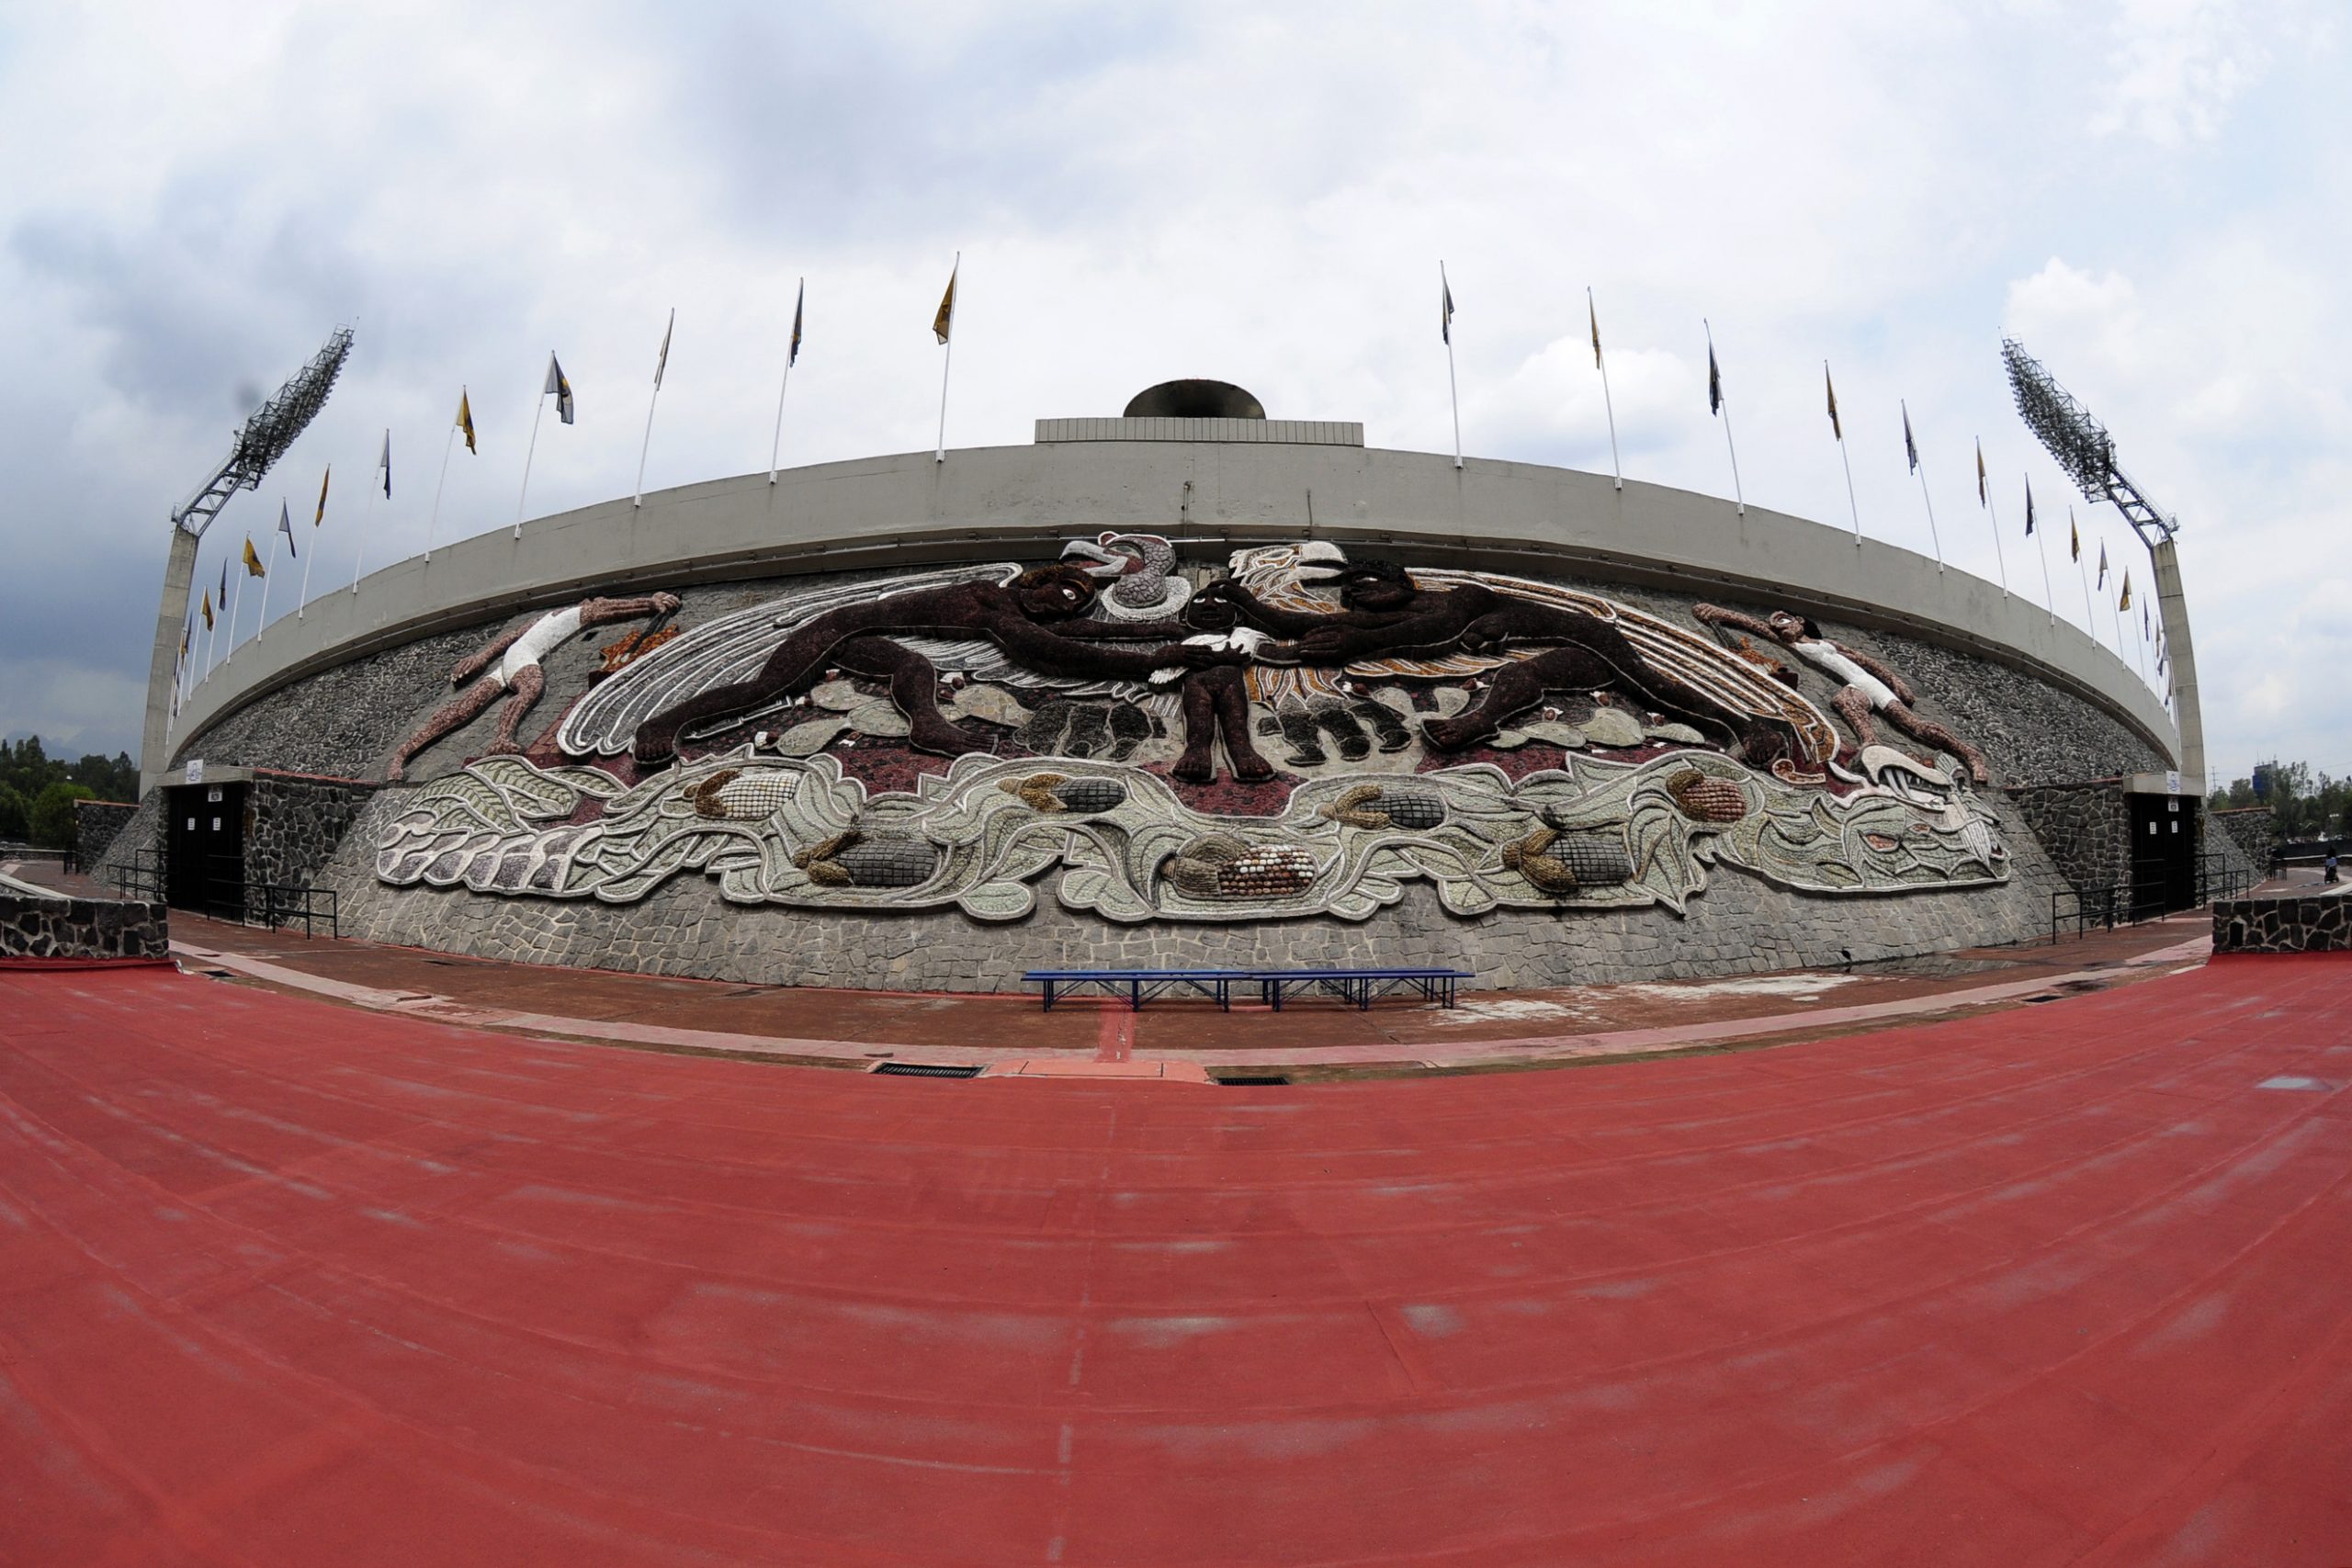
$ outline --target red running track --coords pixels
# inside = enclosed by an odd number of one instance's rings
[[[2352,962],[2241,959],[2086,998],[1810,1045],[1570,1070],[1292,1089],[885,1078],[492,1036],[157,972],[0,976],[0,1560],[11,1564],[1418,1563],[2342,1563],[2352,1560]]]

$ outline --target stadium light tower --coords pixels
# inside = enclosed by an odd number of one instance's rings
[[[348,327],[338,327],[313,357],[255,411],[235,433],[229,456],[202,485],[170,514],[173,533],[153,644],[141,757],[141,792],[159,784],[168,761],[166,751],[171,696],[198,545],[205,532],[237,490],[253,490],[322,408],[350,351],[354,335]]]
[[[2168,675],[2180,742],[2182,786],[2201,795],[2206,788],[2206,764],[2191,634],[2174,541],[2178,521],[2154,505],[2118,465],[2110,434],[2014,339],[2003,339],[2002,355],[2019,412],[2026,424],[2093,504],[2105,500],[2116,505],[2150,551],[2168,660]]]

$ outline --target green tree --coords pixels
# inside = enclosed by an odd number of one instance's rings
[[[8,784],[0,783],[0,840],[21,840],[27,837],[29,829],[28,806],[23,796]]]
[[[60,780],[44,787],[33,801],[29,814],[32,840],[50,848],[71,848],[75,844],[78,832],[74,801],[95,798],[95,793],[85,786]]]

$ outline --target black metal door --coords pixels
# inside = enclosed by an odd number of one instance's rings
[[[170,815],[166,840],[166,898],[171,907],[237,919],[243,918],[244,898],[243,837],[245,786],[242,783],[170,786]]]
[[[2195,907],[2197,901],[2196,818],[2193,803],[2178,796],[2133,793],[2129,795],[2132,845],[2133,918],[2148,918]]]

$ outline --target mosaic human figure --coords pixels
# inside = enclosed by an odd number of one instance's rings
[[[1979,785],[1990,784],[1989,769],[1982,752],[1944,726],[1916,711],[1917,694],[1897,671],[1868,653],[1826,637],[1812,619],[1781,610],[1761,620],[1724,607],[1703,603],[1693,606],[1692,615],[1707,626],[1728,627],[1777,641],[1799,658],[1841,683],[1830,705],[1846,721],[1860,747],[1875,741],[1874,714],[1905,735],[1960,758]]]
[[[1272,773],[1250,741],[1247,699],[1238,668],[1250,655],[1229,646],[1183,640],[1231,615],[1214,607],[1202,612],[1193,624],[1173,619],[1120,621],[1088,618],[1102,583],[1082,567],[1057,565],[1027,570],[1003,585],[975,581],[878,597],[826,612],[797,628],[743,681],[711,688],[655,713],[636,728],[631,750],[641,768],[672,758],[683,728],[763,707],[796,691],[830,665],[888,682],[892,700],[909,722],[911,746],[948,757],[991,749],[948,719],[937,704],[938,671],[929,659],[893,637],[987,637],[1020,665],[1049,676],[1149,682],[1155,671],[1181,669],[1187,748],[1173,770],[1181,778],[1205,780],[1214,773],[1214,748],[1220,734],[1238,777],[1264,779]]]
[[[1422,721],[1423,737],[1438,751],[1457,751],[1493,736],[1510,716],[1539,703],[1547,690],[1617,687],[1639,695],[1651,708],[1687,718],[1719,734],[1736,754],[1759,763],[1787,750],[1786,741],[1771,728],[1647,661],[1619,627],[1590,614],[1504,593],[1476,583],[1441,589],[1420,588],[1404,569],[1389,561],[1349,561],[1336,571],[1341,608],[1335,612],[1304,612],[1270,604],[1238,581],[1227,579],[1204,589],[1202,597],[1231,604],[1244,621],[1294,641],[1295,657],[1314,664],[1344,665],[1368,660],[1544,647],[1544,651],[1495,667],[1484,700],[1460,716]]]
[[[545,691],[545,676],[539,660],[584,628],[645,617],[674,615],[682,604],[675,593],[661,592],[628,598],[594,597],[544,615],[505,633],[457,663],[449,679],[459,693],[431,714],[395,750],[386,770],[387,781],[401,782],[406,764],[429,746],[474,720],[494,702],[505,699],[489,754],[513,753],[522,750],[516,739],[520,725]]]

